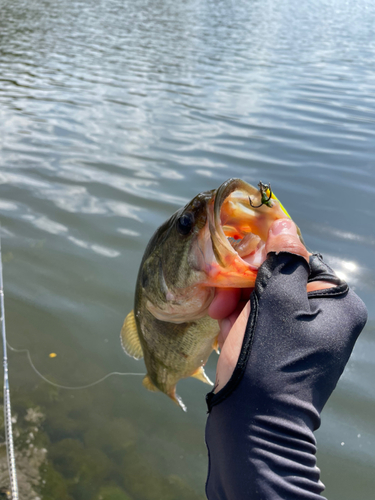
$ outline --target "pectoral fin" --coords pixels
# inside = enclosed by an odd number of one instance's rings
[[[213,383],[208,377],[205,372],[203,367],[202,366],[197,369],[191,376],[207,384],[212,386],[214,385]]]
[[[218,337],[216,337],[214,341],[212,346],[213,348],[213,350],[215,350],[217,354],[220,354],[220,350],[218,341]]]
[[[156,392],[159,390],[154,384],[148,374],[144,377],[142,384],[143,382],[143,386],[150,391],[155,392]]]
[[[127,316],[122,327],[120,336],[123,349],[130,356],[136,359],[139,359],[143,357],[143,352],[138,333],[133,310]]]

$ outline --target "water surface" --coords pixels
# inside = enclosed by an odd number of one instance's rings
[[[80,0],[44,1],[0,0],[0,216],[2,225],[8,341],[16,348],[29,350],[38,370],[56,383],[75,386],[89,383],[112,371],[144,372],[144,365],[122,354],[118,336],[124,317],[131,308],[138,265],[151,233],[173,212],[199,192],[217,187],[230,176],[240,177],[253,184],[269,181],[299,226],[310,249],[320,251],[366,302],[370,320],[359,340],[343,376],[323,414],[322,426],[318,434],[318,461],[329,500],[367,500],[373,496],[375,457],[375,314],[374,230],[375,158],[375,7],[372,1],[323,0],[278,2],[274,0],[187,0],[183,2],[167,0]],[[180,382],[179,391],[189,409],[185,415],[163,396],[146,392],[139,377],[116,377],[84,391],[66,391],[48,386],[32,370],[24,353],[10,353],[10,374],[15,410],[21,418],[27,407],[38,407],[45,416],[40,439],[47,452],[42,499],[109,500],[203,499],[207,462],[204,438],[206,387],[195,379]],[[216,358],[212,355],[207,372],[214,379]]]

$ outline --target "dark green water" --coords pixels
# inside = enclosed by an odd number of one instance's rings
[[[29,350],[37,369],[51,380],[64,385],[85,385],[112,371],[144,372],[144,365],[122,354],[118,335],[125,315],[132,307],[134,285],[141,256],[151,233],[174,211],[200,191],[216,187],[232,175],[256,184],[260,180],[270,183],[299,226],[310,249],[319,250],[367,303],[370,320],[359,340],[343,376],[323,414],[322,428],[318,433],[318,461],[330,500],[371,500],[374,491],[375,443],[375,233],[374,199],[375,189],[375,4],[369,0],[314,0],[310,2],[265,0],[152,0],[74,0],[68,1],[0,0],[0,216],[2,228],[8,342],[14,347]],[[146,392],[139,377],[114,377],[93,388],[80,391],[66,391],[49,386],[32,371],[25,354],[10,352],[10,374],[15,413],[21,426],[28,407],[37,408],[45,415],[36,444],[47,449],[47,460],[41,467],[45,483],[39,495],[43,500],[203,500],[207,461],[204,440],[206,386],[193,379],[180,382],[179,391],[189,409],[184,415],[165,396]],[[214,379],[215,355],[208,363],[208,374]]]

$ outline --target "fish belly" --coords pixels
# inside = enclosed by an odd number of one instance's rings
[[[148,374],[154,385],[161,391],[170,396],[174,393],[177,382],[183,378],[193,376],[207,361],[219,332],[218,322],[206,316],[196,321],[176,324],[160,321],[154,318],[153,327],[143,328],[143,351]]]

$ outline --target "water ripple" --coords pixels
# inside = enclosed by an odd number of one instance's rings
[[[158,225],[199,192],[216,187],[229,177],[241,177],[253,184],[269,181],[301,228],[308,247],[323,253],[339,274],[353,286],[368,304],[370,322],[375,320],[375,276],[373,271],[375,167],[375,77],[371,62],[375,59],[375,3],[368,0],[349,2],[324,0],[277,2],[273,0],[215,0],[159,1],[80,0],[53,2],[14,0],[0,3],[0,198],[1,232],[9,248],[5,271],[12,298],[9,302],[12,330],[32,346],[64,346],[67,361],[77,354],[83,371],[92,355],[104,371],[112,371],[114,363],[132,363],[119,352],[118,332],[125,312],[131,309],[138,265],[149,238]],[[335,401],[324,442],[352,465],[362,460],[345,422],[357,419],[372,447],[368,410],[374,402],[370,381],[374,379],[374,347],[369,326],[361,349],[361,337],[341,388],[343,397]],[[148,418],[164,429],[167,422],[178,429],[149,448],[148,459],[165,464],[170,474],[183,477],[201,495],[206,467],[204,447],[186,445],[181,416],[168,411],[169,407],[150,405],[148,393],[130,389],[122,413],[133,417],[135,428],[142,429],[139,408],[147,407]],[[201,436],[205,415],[203,395],[192,391],[188,424]],[[349,500],[358,494],[331,484],[332,497]],[[173,452],[183,448],[186,461],[182,467]],[[374,464],[375,453],[367,448],[363,454]],[[103,351],[103,333],[110,340],[107,351]],[[354,472],[347,472],[354,486],[359,484]],[[124,390],[116,391],[116,401],[122,401]],[[335,433],[329,432],[334,421]]]

